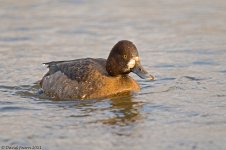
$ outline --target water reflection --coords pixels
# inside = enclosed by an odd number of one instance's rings
[[[110,125],[114,125],[125,126],[137,121],[138,120],[142,119],[142,117],[139,111],[139,110],[142,105],[142,103],[141,102],[133,101],[133,100],[132,96],[125,96],[123,97],[112,98],[111,101],[111,105],[109,109],[113,114],[115,116],[110,118],[100,121],[104,124]]]
[[[39,88],[40,87],[36,84],[31,85],[33,86],[28,85],[14,86],[0,86],[0,91],[4,91],[9,94],[13,94],[23,98],[30,98],[34,99],[29,101],[36,104],[48,103],[54,105],[59,107],[57,108],[62,108],[70,110],[75,113],[68,115],[72,117],[91,116],[95,118],[96,118],[94,122],[100,122],[106,125],[110,125],[125,126],[130,125],[130,124],[142,119],[142,117],[140,113],[140,108],[142,107],[143,103],[139,101],[136,101],[131,94],[119,95],[117,97],[113,97],[109,99],[98,99],[88,100],[58,101],[55,100],[47,97],[43,94],[38,94],[37,92]],[[97,118],[98,114],[104,114],[101,118]],[[72,110],[76,110],[76,112],[75,112]]]

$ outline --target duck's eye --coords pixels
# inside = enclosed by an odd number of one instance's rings
[[[127,59],[127,55],[123,55],[123,58],[126,59]]]

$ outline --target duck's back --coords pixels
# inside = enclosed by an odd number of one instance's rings
[[[133,79],[128,76],[122,77],[121,76],[117,77],[113,77],[109,76],[105,68],[106,64],[106,60],[101,58],[97,59],[89,58],[84,59],[80,59],[67,61],[59,61],[46,63],[44,64],[48,65],[49,70],[46,75],[42,78],[41,85],[45,93],[50,96],[60,99],[81,99],[98,98],[116,94],[122,92],[126,91],[139,90],[139,86]]]

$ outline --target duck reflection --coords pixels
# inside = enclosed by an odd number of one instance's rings
[[[132,96],[124,96],[122,97],[112,98],[110,104],[111,102],[111,106],[109,107],[109,111],[113,113],[114,117],[113,117],[103,120],[102,121],[103,124],[114,125],[125,126],[137,121],[138,119],[139,121],[142,117],[139,111],[140,108],[142,104],[141,102],[137,102],[132,100]]]

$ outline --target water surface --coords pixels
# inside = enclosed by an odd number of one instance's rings
[[[40,1],[28,0],[10,1],[1,1],[0,10],[0,93],[0,146],[8,146],[12,145],[27,146],[37,145],[46,150],[53,149],[72,149],[87,150],[112,149],[116,150],[129,149],[141,150],[146,149],[215,149],[222,150],[226,148],[226,36],[226,2],[222,0],[192,0],[188,1],[174,0],[163,1],[151,0],[129,1],[71,0],[66,2],[61,0],[53,1]],[[136,44],[140,54],[142,63],[146,69],[156,76],[158,80],[151,82],[140,79],[136,76],[131,74],[139,83],[142,88],[141,92],[128,97],[119,97],[110,99],[79,101],[54,101],[46,97],[37,94],[38,85],[36,83],[48,70],[40,64],[44,62],[89,57],[107,57],[112,46],[118,41],[123,39],[131,40]]]

